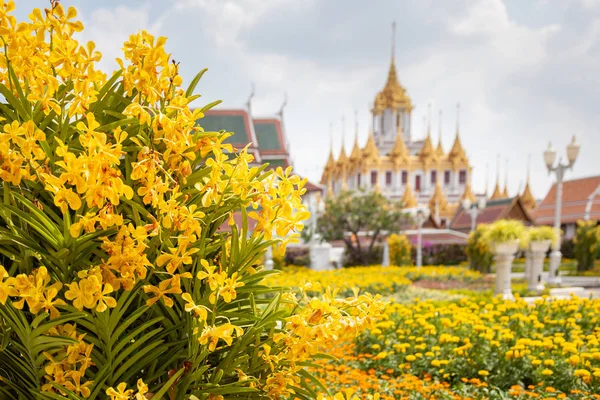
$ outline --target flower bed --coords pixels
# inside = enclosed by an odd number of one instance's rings
[[[590,393],[600,392],[600,330],[597,325],[600,300],[574,298],[567,300],[539,301],[531,306],[519,299],[515,302],[505,301],[495,298],[489,302],[464,299],[454,302],[416,302],[412,304],[390,304],[383,319],[376,328],[359,337],[355,344],[347,344],[338,351],[345,355],[339,362],[326,361],[320,376],[333,387],[348,385],[363,393],[374,390],[389,398],[414,392],[429,394],[433,390],[478,398],[488,396],[490,390],[518,396],[541,395],[551,397],[566,392],[570,398],[590,398]],[[341,373],[346,377],[337,384],[335,376]]]

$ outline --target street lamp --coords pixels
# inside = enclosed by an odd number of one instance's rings
[[[581,146],[577,142],[574,135],[571,142],[567,147],[567,156],[568,164],[562,163],[562,157],[554,167],[557,153],[550,142],[548,148],[544,153],[544,159],[549,174],[553,172],[556,174],[556,192],[555,211],[554,228],[558,238],[561,234],[560,228],[562,200],[562,186],[564,174],[567,170],[572,168],[577,158]],[[550,260],[548,284],[558,284],[562,281],[557,275],[561,260],[560,244],[562,240],[558,240],[553,244],[550,256]]]
[[[475,230],[477,217],[487,205],[485,197],[481,197],[477,202],[473,203],[467,198],[463,199],[462,205],[463,209],[470,214],[471,220],[471,231]]]
[[[412,217],[416,219],[417,225],[417,257],[416,264],[419,269],[422,265],[422,227],[425,221],[429,218],[430,214],[430,210],[425,207],[417,207],[406,210]]]

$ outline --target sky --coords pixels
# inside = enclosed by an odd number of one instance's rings
[[[359,143],[365,145],[371,120],[370,108],[377,92],[384,87],[390,62],[392,22],[396,22],[396,62],[399,78],[414,103],[412,132],[414,139],[425,136],[428,104],[432,104],[432,132],[437,142],[438,110],[442,109],[442,143],[448,152],[456,132],[456,103],[460,103],[460,137],[473,167],[473,189],[482,193],[488,183],[490,193],[496,180],[497,155],[501,154],[500,177],[502,185],[507,171],[509,193],[514,196],[527,180],[528,157],[531,153],[531,186],[535,197],[543,199],[553,180],[542,159],[549,140],[563,158],[573,134],[581,145],[580,156],[566,179],[600,174],[600,114],[596,109],[600,91],[600,0],[380,0],[369,2],[358,0],[61,0],[63,6],[75,5],[86,28],[79,38],[94,41],[104,56],[100,66],[109,73],[116,69],[115,58],[120,56],[123,41],[141,28],[168,38],[167,49],[179,64],[185,86],[202,68],[209,68],[196,90],[203,96],[195,103],[199,105],[223,99],[222,108],[243,108],[254,84],[253,113],[255,117],[275,115],[287,96],[284,120],[295,172],[318,182],[329,151],[330,126],[333,122],[334,152],[339,152],[344,134],[347,152],[354,141],[354,114],[358,111]],[[17,19],[25,19],[32,7],[48,7],[47,0],[17,1]]]

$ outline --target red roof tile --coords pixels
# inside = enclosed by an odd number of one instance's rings
[[[600,195],[596,197],[590,202],[590,197],[600,186],[600,176],[589,177],[571,180],[563,182],[563,194],[561,212],[561,223],[574,223],[585,218],[586,207],[590,204],[590,218],[600,220]],[[536,224],[545,225],[553,224],[554,220],[554,213],[556,198],[556,182],[552,186],[544,199],[532,213]]]

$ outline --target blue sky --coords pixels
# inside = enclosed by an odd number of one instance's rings
[[[63,5],[76,5],[86,29],[81,39],[94,40],[104,55],[102,68],[113,71],[123,40],[141,28],[169,38],[167,48],[181,65],[182,74],[188,82],[201,68],[210,68],[198,88],[203,103],[222,98],[225,107],[243,107],[254,81],[257,90],[252,106],[256,116],[273,115],[288,94],[285,122],[296,171],[317,181],[329,150],[329,124],[333,121],[335,150],[341,148],[341,116],[346,115],[346,145],[349,150],[353,141],[354,110],[358,110],[360,143],[366,142],[370,120],[369,108],[377,92],[383,87],[389,65],[391,21],[397,22],[396,59],[399,78],[416,106],[413,115],[413,136],[424,135],[423,118],[430,102],[434,111],[433,126],[437,139],[437,109],[443,109],[442,129],[444,147],[448,150],[454,138],[456,102],[461,102],[461,138],[473,165],[474,190],[483,192],[486,180],[486,163],[490,168],[490,191],[495,180],[496,154],[502,153],[501,176],[504,181],[504,158],[509,158],[509,191],[513,195],[526,180],[527,154],[532,154],[532,186],[535,197],[543,197],[551,184],[541,156],[550,139],[562,155],[573,133],[582,146],[579,160],[567,178],[600,174],[597,156],[600,149],[600,116],[596,104],[600,96],[600,0],[380,0],[373,2],[354,0],[101,0],[62,0]],[[32,6],[47,7],[46,0],[17,1],[17,18],[24,19]]]

